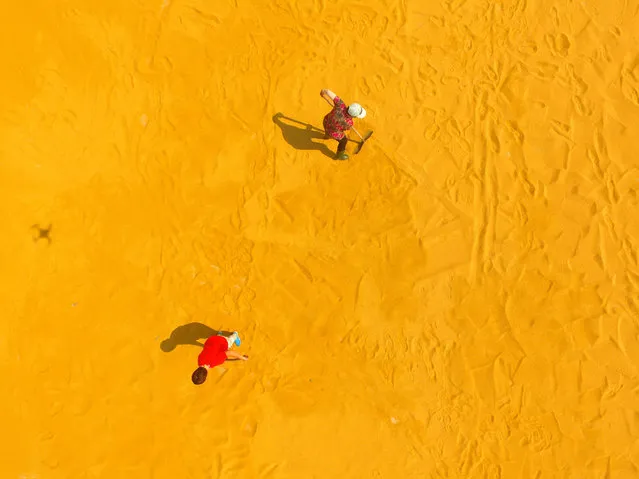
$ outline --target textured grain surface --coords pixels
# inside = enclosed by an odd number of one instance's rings
[[[382,0],[331,2],[322,0],[159,0],[61,1],[25,0],[5,3],[0,18],[0,220],[0,371],[1,477],[29,479],[393,478],[639,478],[639,208],[639,1],[578,1]],[[376,131],[360,154],[343,163],[326,157],[336,147],[295,122],[283,127],[272,119],[276,113],[319,127],[327,106],[317,94],[323,86],[365,106],[370,114],[359,126]],[[217,368],[202,388],[189,383],[199,347],[181,344],[166,353],[160,346],[176,327],[193,322],[241,332],[250,361]]]

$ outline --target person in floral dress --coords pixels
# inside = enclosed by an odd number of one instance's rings
[[[353,127],[353,123],[354,118],[363,119],[366,115],[366,111],[359,103],[353,103],[347,106],[339,96],[327,89],[322,89],[320,95],[333,105],[333,109],[324,117],[323,122],[326,138],[332,138],[338,141],[338,145],[336,157],[341,160],[349,159],[345,151],[348,139],[345,133]]]

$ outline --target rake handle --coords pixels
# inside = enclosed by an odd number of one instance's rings
[[[359,136],[362,141],[362,143],[365,141],[361,134],[358,131],[358,130],[353,126],[350,128]],[[322,96],[322,98],[324,98],[331,107],[335,107],[334,103],[325,96]]]

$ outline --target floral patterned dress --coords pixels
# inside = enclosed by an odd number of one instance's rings
[[[349,130],[353,125],[353,118],[348,113],[348,108],[340,98],[336,96],[334,99],[334,109],[324,117],[323,124],[326,134],[338,141],[343,139],[346,136],[344,132]]]

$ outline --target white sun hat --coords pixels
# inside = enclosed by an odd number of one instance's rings
[[[362,119],[366,116],[366,111],[360,104],[356,103],[352,103],[348,108],[348,114],[352,117]]]

